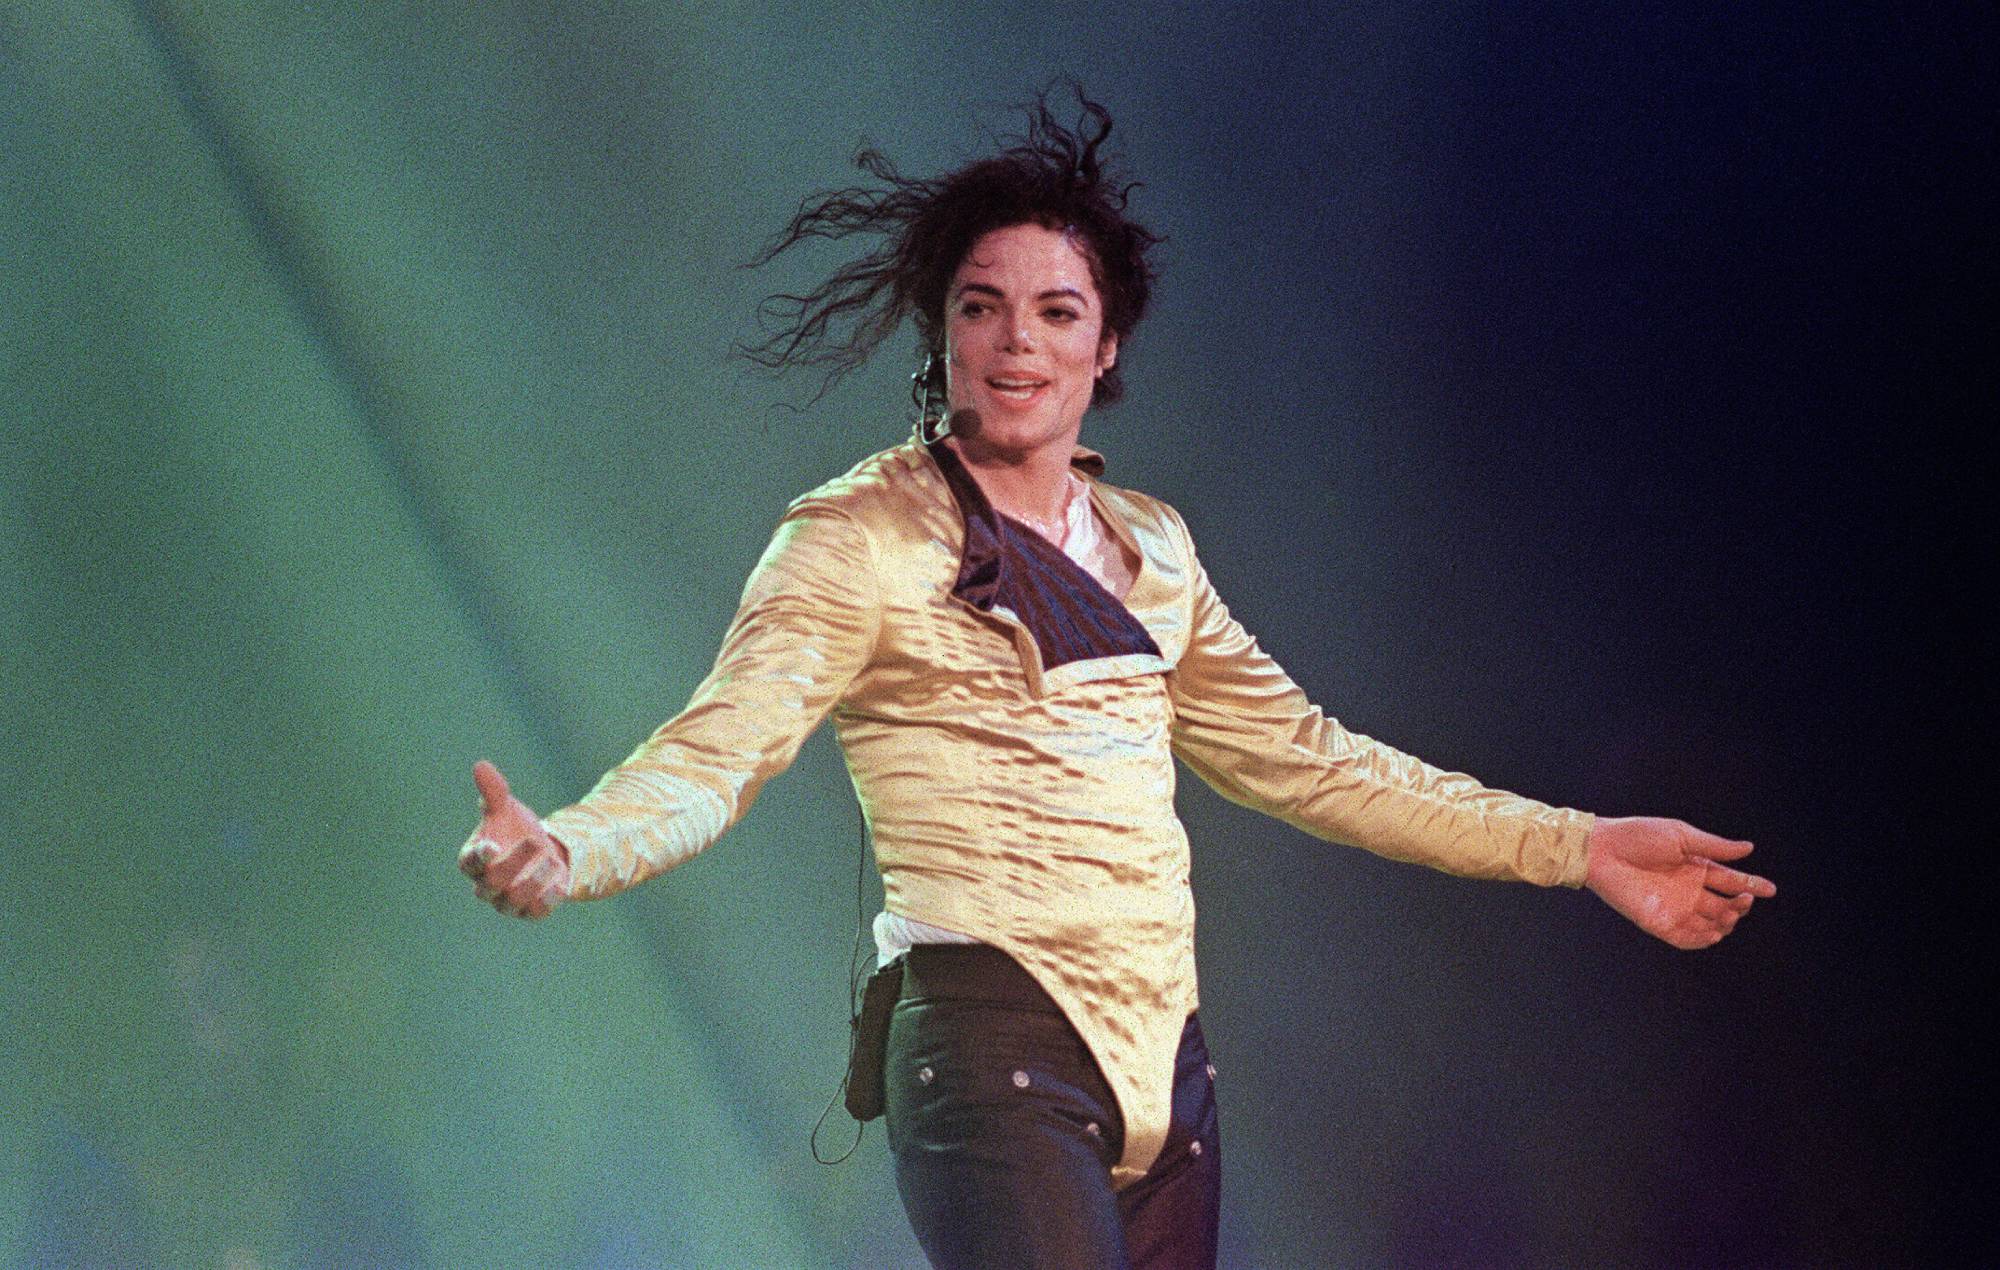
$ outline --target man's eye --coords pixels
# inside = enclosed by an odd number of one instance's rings
[[[1049,320],[1057,322],[1068,322],[1076,320],[1079,315],[1074,311],[1063,307],[1047,310],[1045,315]]]
[[[960,312],[963,316],[974,317],[984,314],[987,310],[987,306],[981,302],[973,301],[966,301],[961,304]]]

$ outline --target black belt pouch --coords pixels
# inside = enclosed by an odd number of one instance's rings
[[[872,974],[865,987],[859,1013],[853,1018],[849,1068],[845,1091],[845,1107],[857,1121],[866,1122],[882,1115],[885,1107],[885,1067],[887,1042],[893,1008],[900,996],[904,965],[903,958],[899,957]]]

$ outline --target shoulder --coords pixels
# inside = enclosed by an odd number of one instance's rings
[[[869,455],[844,473],[796,497],[781,515],[759,571],[782,569],[845,572],[855,581],[908,572],[913,552],[958,531],[951,495],[933,461],[913,441]]]
[[[819,515],[846,518],[863,528],[903,518],[913,503],[933,502],[950,497],[934,464],[913,440],[868,456],[844,473],[798,496],[788,507],[784,518]]]
[[[873,588],[881,572],[883,541],[879,527],[894,520],[890,508],[908,500],[905,490],[916,478],[899,446],[866,457],[846,472],[792,499],[779,519],[768,544],[745,586],[745,601],[762,594],[780,597],[836,591],[856,599]]]

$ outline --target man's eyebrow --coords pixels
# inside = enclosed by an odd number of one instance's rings
[[[1069,298],[1088,306],[1088,298],[1079,290],[1073,287],[1062,287],[1043,291],[1036,298],[1042,300]],[[998,288],[990,284],[974,281],[959,284],[955,292],[960,295],[975,292],[1003,299],[1005,294]]]

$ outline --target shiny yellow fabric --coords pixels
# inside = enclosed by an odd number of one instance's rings
[[[1058,1002],[1091,1048],[1119,1100],[1127,1135],[1114,1182],[1129,1185],[1153,1164],[1167,1127],[1173,1057],[1185,1018],[1197,1003],[1187,839],[1173,809],[1176,754],[1224,795],[1324,837],[1464,875],[1580,885],[1591,817],[1483,788],[1466,776],[1441,772],[1326,719],[1231,617],[1210,586],[1179,515],[1161,501],[1092,480],[1095,510],[1142,563],[1125,602],[1162,652],[1074,662],[1046,672],[1029,632],[1004,612],[985,614],[951,595],[965,534],[961,514],[931,456],[914,441],[879,454],[792,504],[750,580],[713,670],[690,703],[582,800],[546,822],[571,853],[578,898],[605,897],[687,860],[723,834],[829,710],[870,825],[889,910],[995,944],[1018,960]],[[1102,462],[1079,450],[1078,469],[1094,476]]]

